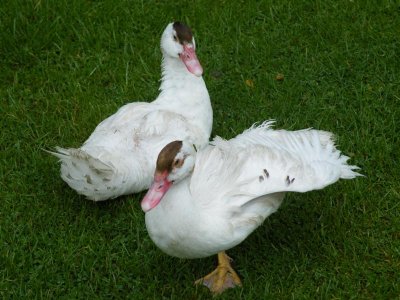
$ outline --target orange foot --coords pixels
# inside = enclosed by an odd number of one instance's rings
[[[216,269],[212,272],[204,277],[196,281],[195,284],[202,284],[208,287],[213,294],[220,294],[225,290],[229,288],[233,288],[236,286],[242,286],[241,281],[239,277],[230,264],[231,259],[224,251],[219,253],[218,254],[218,265]]]

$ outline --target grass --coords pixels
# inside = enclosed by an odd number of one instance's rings
[[[213,134],[230,138],[257,121],[274,118],[279,128],[296,129],[311,127],[336,132],[340,149],[352,157],[351,162],[360,166],[366,177],[338,183],[321,191],[289,195],[280,210],[242,244],[229,251],[244,282],[244,288],[227,291],[220,299],[332,299],[394,299],[400,297],[400,169],[399,158],[400,104],[399,5],[394,1],[215,1],[179,1],[163,4],[158,1],[3,1],[0,10],[0,110],[1,115],[0,216],[0,294],[2,298],[48,298],[77,299],[116,298],[145,299],[206,299],[211,297],[206,289],[192,286],[194,280],[212,270],[215,258],[196,260],[179,260],[166,256],[154,246],[147,234],[139,202],[142,195],[134,195],[103,203],[92,203],[77,195],[61,181],[56,160],[40,150],[58,145],[79,147],[100,121],[130,101],[155,99],[160,73],[159,37],[166,24],[172,20],[179,19],[191,25],[196,34],[199,56],[205,70],[204,77],[212,99],[215,120]],[[277,74],[283,74],[284,81],[276,81]]]

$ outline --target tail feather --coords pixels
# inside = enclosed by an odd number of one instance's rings
[[[104,162],[97,158],[95,158],[85,151],[81,149],[76,149],[72,148],[66,149],[60,147],[56,147],[57,152],[50,152],[64,161],[68,158],[71,162],[76,168],[83,167],[86,165],[93,171],[99,174],[107,175],[111,175],[114,171],[113,165],[109,163],[109,164]],[[83,161],[87,164],[78,165],[75,161]]]
[[[116,189],[114,180],[115,178],[116,171],[113,165],[92,156],[82,149],[67,148],[56,147],[55,151],[44,150],[60,159],[61,165],[61,177],[71,188],[84,195],[89,199],[97,201],[100,200],[105,200],[112,197],[112,191]]]
[[[360,170],[361,168],[355,165],[348,165],[347,162],[350,158],[348,156],[342,155],[339,158],[341,162],[341,171],[340,178],[343,179],[352,179],[358,176],[364,177],[366,176],[362,174],[355,171],[357,170]]]

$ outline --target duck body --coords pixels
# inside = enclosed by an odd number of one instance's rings
[[[194,39],[182,23],[175,22],[168,25],[163,34],[161,44],[163,54],[162,69],[162,80],[159,96],[152,102],[135,102],[124,105],[117,112],[100,123],[81,147],[77,149],[56,147],[57,151],[52,153],[61,160],[61,177],[69,186],[89,199],[98,201],[142,191],[150,186],[158,154],[165,145],[172,141],[179,139],[187,139],[200,148],[207,144],[212,128],[212,109],[208,92],[201,74],[202,70],[200,65],[193,65],[193,61],[198,62],[194,52]],[[185,57],[192,65],[188,66],[182,57],[186,47],[189,58]],[[186,37],[191,41],[182,41]]]
[[[347,165],[348,158],[335,148],[332,133],[316,130],[287,131],[270,129],[271,122],[265,122],[260,126],[251,128],[235,138],[228,141],[217,138],[209,145],[197,152],[193,172],[182,180],[173,184],[155,207],[149,207],[146,194],[141,206],[146,212],[146,226],[152,240],[161,250],[170,255],[182,258],[201,258],[225,251],[239,244],[260,225],[271,214],[276,212],[282,202],[286,192],[305,192],[323,188],[337,181],[341,178],[350,179],[360,175],[352,170],[358,167]]]
[[[189,183],[185,181],[170,188],[175,198],[165,197],[160,205],[146,214],[146,226],[149,234],[154,243],[164,252],[171,256],[188,259],[202,258],[207,257],[232,248],[238,245],[259,226],[260,226],[267,217],[278,209],[284,197],[284,193],[277,193],[258,198],[260,207],[262,204],[262,210],[259,215],[249,215],[244,218],[243,212],[235,213],[236,209],[233,206],[228,209],[221,207],[205,206],[201,203],[195,202],[191,195]]]

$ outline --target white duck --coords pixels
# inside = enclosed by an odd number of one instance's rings
[[[57,152],[50,152],[59,158],[61,162],[61,178],[74,190],[92,200],[103,200],[141,191],[149,187],[151,183],[158,153],[168,143],[177,139],[188,140],[200,148],[208,142],[212,127],[212,110],[208,91],[201,76],[203,71],[195,52],[195,41],[190,28],[181,22],[175,22],[168,25],[164,31],[161,40],[161,49],[163,54],[161,91],[158,97],[152,103],[140,102],[130,103],[120,108],[117,112],[100,123],[81,148],[76,149],[72,148],[67,149],[56,147]]]
[[[299,131],[274,130],[270,128],[272,120],[259,126],[254,126],[229,141],[217,137],[212,144],[196,152],[192,145],[185,141],[175,141],[167,145],[159,154],[153,184],[142,201],[141,206],[146,213],[145,217],[147,229],[151,238],[158,247],[169,255],[181,258],[198,258],[210,256],[218,253],[219,264],[216,270],[198,281],[209,287],[212,292],[219,293],[225,289],[237,285],[241,285],[240,279],[230,265],[230,260],[224,251],[239,244],[262,223],[267,217],[278,209],[286,192],[305,192],[323,188],[341,179],[351,179],[361,175],[354,171],[357,167],[346,164],[348,157],[343,155],[335,147],[332,134],[328,132],[308,129]]]

